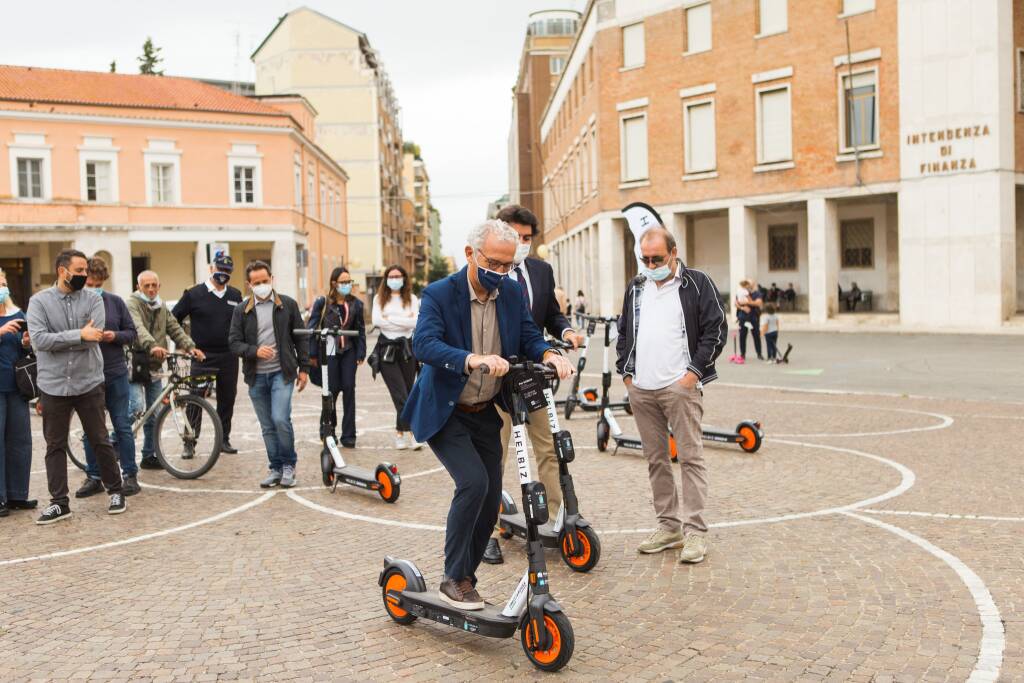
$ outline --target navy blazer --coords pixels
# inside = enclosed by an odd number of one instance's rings
[[[403,410],[402,419],[410,424],[417,441],[424,442],[436,435],[448,421],[468,379],[464,371],[466,360],[472,349],[470,294],[467,271],[466,266],[456,273],[429,285],[421,294],[419,314],[413,340],[414,355],[423,366]],[[520,356],[539,362],[550,348],[527,307],[518,283],[504,277],[499,287],[499,294],[495,302],[503,357]]]

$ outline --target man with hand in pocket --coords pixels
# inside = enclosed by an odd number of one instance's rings
[[[680,547],[679,562],[696,563],[703,561],[707,551],[706,524],[703,515],[708,488],[702,448],[703,386],[717,378],[714,362],[727,340],[727,323],[715,285],[707,274],[687,267],[679,260],[675,240],[652,207],[637,202],[622,209],[638,244],[641,273],[628,284],[618,325],[617,369],[624,379],[647,460],[658,529],[637,548],[640,553],[654,553]],[[670,426],[675,437],[682,478],[682,512],[669,454],[668,431]]]

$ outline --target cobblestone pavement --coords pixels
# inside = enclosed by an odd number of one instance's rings
[[[1024,472],[1024,417],[1012,403],[816,393],[722,385],[707,388],[705,423],[729,428],[746,417],[763,420],[768,439],[754,456],[732,447],[706,447],[711,489],[707,518],[712,522],[708,560],[696,566],[678,565],[673,554],[637,555],[635,547],[654,524],[645,462],[639,452],[599,453],[595,446],[595,413],[576,414],[569,423],[579,453],[572,467],[583,512],[599,532],[604,553],[597,568],[587,575],[570,572],[553,551],[548,557],[553,592],[573,621],[577,650],[561,677],[576,680],[961,680],[1024,679],[1024,500],[1019,491]],[[434,589],[440,579],[444,519],[453,486],[430,451],[395,451],[392,446],[393,409],[381,381],[373,383],[365,369],[360,373],[359,444],[350,461],[367,467],[386,459],[397,463],[404,477],[400,500],[393,506],[351,487],[331,493],[320,486],[317,433],[319,396],[309,389],[295,401],[300,440],[299,489],[266,493],[257,487],[266,465],[258,429],[246,392],[239,393],[233,442],[243,453],[225,456],[199,481],[179,481],[164,473],[142,472],[144,492],[130,499],[127,515],[106,516],[104,496],[71,502],[76,516],[59,526],[37,527],[28,513],[14,512],[0,523],[0,680],[154,680],[454,680],[544,678],[526,660],[516,639],[492,641],[425,622],[399,626],[385,616],[376,579],[386,553],[415,560]],[[482,594],[491,602],[504,601],[525,566],[521,542],[503,542],[507,564],[480,569]],[[33,495],[46,499],[41,423],[34,417]],[[619,417],[627,434],[635,429],[631,417]]]

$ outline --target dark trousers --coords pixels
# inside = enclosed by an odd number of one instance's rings
[[[332,399],[336,404],[339,393],[342,397],[343,415],[341,422],[340,440],[344,442],[356,440],[356,417],[355,396],[356,374],[357,367],[355,350],[349,347],[342,353],[331,358],[329,362],[329,374]]]
[[[445,545],[445,576],[457,580],[468,578],[475,582],[475,571],[481,562],[486,545],[498,516],[502,483],[502,444],[500,436],[502,422],[494,405],[478,413],[464,413],[456,409],[440,432],[428,440],[428,444],[454,481],[456,487],[447,518]]]
[[[395,360],[391,362],[381,362],[380,371],[396,409],[396,431],[405,432],[411,431],[411,426],[400,418],[408,397],[415,382],[417,369],[417,361],[410,355],[406,360],[402,358],[403,353],[400,345],[395,350]]]
[[[122,482],[117,458],[109,441],[105,417],[105,389],[102,383],[85,394],[65,397],[41,393],[40,397],[43,413],[43,431],[46,444],[45,463],[51,502],[65,506],[69,505],[67,467],[67,448],[72,411],[77,413],[86,437],[92,445],[96,455],[103,484],[109,494],[120,493],[122,489]]]
[[[105,381],[105,404],[113,426],[115,443],[123,476],[136,476],[138,469],[136,461],[135,439],[132,429],[132,420],[130,410],[130,395],[131,391],[128,374]],[[95,454],[88,439],[84,439],[84,448],[87,465],[86,473],[89,478],[99,480],[100,476]]]
[[[749,322],[752,326],[750,332],[753,338],[754,347],[758,358],[762,358],[762,349],[759,325],[759,320],[755,317],[748,317],[740,315],[739,320],[739,333],[740,355],[745,358],[746,356],[746,340],[748,331],[746,325]]]
[[[0,392],[0,501],[7,502],[12,500],[21,501],[28,499],[32,454],[30,415],[27,401],[16,391]]]
[[[216,373],[216,409],[223,428],[223,438],[225,442],[229,442],[234,407],[237,391],[239,368],[239,358],[228,351],[214,352],[204,350],[206,357],[204,361],[192,364],[192,375],[199,375]],[[199,428],[191,414],[189,416],[194,428]]]
[[[777,344],[778,332],[765,332],[765,337],[767,356],[768,360],[774,360],[778,357]]]

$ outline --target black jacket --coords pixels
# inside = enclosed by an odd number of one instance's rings
[[[342,329],[355,330],[359,332],[359,337],[345,337],[346,346],[350,345],[355,351],[357,361],[363,361],[366,357],[366,338],[363,302],[358,298],[350,296],[346,300],[350,308],[349,321]],[[307,326],[310,329],[320,329],[322,319],[324,327],[332,328],[341,326],[341,313],[339,305],[332,302],[324,312],[325,297],[319,297],[314,301]],[[310,357],[317,358],[319,354],[319,349],[315,339],[311,339],[309,350]],[[338,347],[339,354],[345,352]]]
[[[561,311],[555,296],[555,282],[552,266],[545,261],[531,257],[527,257],[523,265],[527,271],[533,295],[531,300],[532,306],[531,314],[535,322],[542,330],[546,330],[552,337],[561,340],[565,330],[571,329],[571,325]]]
[[[242,302],[242,295],[238,289],[227,285],[225,295],[218,297],[210,292],[205,282],[201,282],[183,293],[171,312],[179,323],[183,324],[186,317],[190,319],[188,331],[196,346],[205,352],[221,353],[229,351],[229,332],[232,315]]]
[[[697,374],[704,385],[717,378],[714,362],[725,346],[728,334],[727,320],[719,298],[719,292],[710,277],[704,272],[687,268],[680,263],[682,281],[679,292],[691,362],[687,368]],[[642,292],[647,278],[641,274],[632,280],[626,291],[621,314],[618,321],[617,361],[616,366],[619,375],[633,376],[635,369],[635,340],[640,321]]]
[[[273,323],[282,375],[285,382],[295,382],[298,371],[309,372],[309,357],[305,338],[296,338],[291,331],[305,327],[296,300],[275,292]],[[231,321],[229,333],[229,345],[231,352],[242,358],[242,366],[245,382],[250,385],[255,381],[259,332],[254,296],[248,296],[240,305],[236,306]]]

